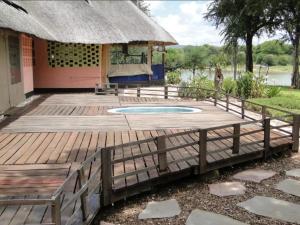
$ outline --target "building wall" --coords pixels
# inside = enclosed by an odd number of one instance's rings
[[[34,88],[94,88],[96,83],[101,83],[101,63],[99,63],[99,66],[72,67],[50,67],[48,62],[47,41],[36,38],[35,37],[34,41],[35,63],[33,73],[34,71]],[[102,53],[101,47],[100,49],[99,58]]]
[[[22,51],[21,49],[22,55],[22,72],[24,80],[24,93],[27,94],[32,93],[33,91],[33,66],[32,47],[32,38],[26,35],[22,34],[20,37],[21,41],[21,45]]]

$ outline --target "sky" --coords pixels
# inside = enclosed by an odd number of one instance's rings
[[[203,17],[206,12],[211,1],[200,0],[196,1],[185,0],[179,1],[175,1],[167,0],[163,1],[153,0],[145,1],[149,6],[152,18],[155,20],[171,34],[177,41],[181,45],[200,45],[205,44],[218,45],[222,45],[222,38],[219,33],[220,33],[220,28],[218,31],[211,22],[206,21]],[[272,39],[279,38],[278,34],[276,37],[268,38],[265,34],[262,37],[254,39],[253,43],[258,44],[263,42],[268,39]]]

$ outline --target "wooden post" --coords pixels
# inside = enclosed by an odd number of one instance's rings
[[[115,96],[118,96],[118,92],[119,92],[118,88],[118,84],[116,84],[115,87]]]
[[[167,99],[168,99],[168,86],[164,86],[164,98]]]
[[[158,137],[157,138],[157,143],[158,159],[159,167],[159,171],[162,172],[166,171],[168,167],[167,158],[167,153],[165,152],[159,152],[166,149],[166,140],[165,136],[160,136]]]
[[[262,113],[261,111],[262,116],[262,120],[265,120],[266,118],[266,106],[262,106]]]
[[[232,154],[237,154],[239,153],[240,143],[240,124],[234,124],[233,127],[234,128],[233,131],[233,136],[234,134],[233,141],[233,145]]]
[[[271,133],[270,126],[270,118],[265,118],[264,121],[264,159],[268,159],[267,158],[269,154],[270,148],[270,131]]]
[[[61,218],[60,203],[61,199],[59,194],[55,199],[52,205],[51,204],[51,209],[52,223],[54,223],[56,225],[61,225]]]
[[[242,98],[241,101],[241,116],[243,120],[245,117],[245,99]]]
[[[293,144],[292,151],[294,152],[298,152],[299,150],[299,135],[300,119],[300,115],[294,115],[293,118],[293,127],[292,134]]]
[[[207,166],[207,162],[206,158],[207,154],[207,130],[205,129],[203,129],[199,131],[199,174],[202,174],[206,172]]]
[[[137,97],[140,97],[141,93],[140,95],[141,91],[140,86],[137,86]]]
[[[95,89],[95,93],[96,95],[99,91],[99,84],[97,82]]]
[[[82,217],[83,221],[86,221],[88,217],[87,199],[88,193],[88,189],[87,189],[80,195],[81,207],[82,213]],[[81,189],[86,182],[86,180],[83,168],[79,169],[81,170],[77,170],[79,179],[79,189]]]
[[[226,94],[226,110],[228,113],[229,109],[229,96],[230,95]]]
[[[112,168],[111,155],[111,151],[104,148],[105,149],[101,149],[101,164],[102,170],[101,168],[102,186],[102,200],[101,204],[102,206],[106,206],[112,203]]]
[[[214,105],[217,106],[217,105],[218,91],[215,91],[214,94]]]

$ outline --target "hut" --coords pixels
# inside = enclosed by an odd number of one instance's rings
[[[36,91],[48,91],[85,90],[94,88],[96,83],[103,85],[109,82],[120,83],[147,82],[154,79],[152,67],[152,51],[156,45],[163,51],[164,46],[176,44],[176,40],[172,36],[138,8],[130,1],[98,1],[88,0],[68,1],[60,0],[52,1],[34,0],[22,1],[0,0],[0,97],[0,112],[18,103]]]

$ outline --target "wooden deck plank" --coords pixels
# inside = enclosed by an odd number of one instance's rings
[[[59,142],[63,136],[63,133],[56,133],[53,139],[49,145],[47,147],[43,153],[38,160],[37,163],[46,163],[53,152],[55,152],[55,148],[56,149]]]
[[[70,154],[71,154],[71,152],[78,136],[78,132],[72,132],[69,138],[60,155],[57,161],[57,163],[62,163],[67,162],[68,159]]]
[[[23,157],[23,156],[32,146],[35,142],[38,137],[39,137],[39,133],[34,133],[23,146],[18,149],[15,150],[17,151],[9,151],[6,155],[5,153],[6,159],[6,161],[1,161],[0,159],[0,164],[14,164],[18,159]],[[0,158],[3,160],[4,160],[4,157]]]
[[[147,168],[146,165],[144,158],[144,157],[142,158],[138,158],[134,160],[135,162],[135,166],[136,170],[141,170]],[[147,172],[141,172],[137,174],[138,180],[138,182],[143,182],[149,180],[149,176],[148,176]],[[141,149],[139,145],[136,145],[131,148],[132,154],[133,155],[137,155],[142,154],[142,153]],[[137,132],[135,131],[129,131],[129,136],[130,142],[138,141],[137,134]]]
[[[126,160],[124,164],[125,169],[125,173],[136,171],[136,169],[135,160]],[[131,175],[133,176],[127,176],[126,179],[126,186],[130,186],[135,184],[138,183],[138,180],[136,175]],[[121,134],[122,143],[128,143],[130,142],[129,135],[128,131],[122,131]],[[124,148],[123,149],[123,156],[126,157],[131,157],[133,156],[131,147],[126,147]]]
[[[18,149],[22,147],[32,135],[32,133],[28,133],[26,134],[14,145],[10,148],[7,149],[7,151],[5,151],[5,154],[2,154],[0,159],[0,164],[4,164],[10,157],[18,151]],[[2,151],[0,152],[2,153]]]
[[[155,162],[154,157],[155,156],[145,156],[147,157],[143,157],[144,162],[147,167],[151,167],[157,165]],[[149,145],[150,144],[145,143],[138,145],[140,146],[140,150],[142,154],[145,153],[147,153],[151,151]],[[148,172],[147,172],[150,179],[153,178],[158,177],[158,174],[157,169],[150,169],[152,170],[148,170]],[[137,139],[140,140],[146,139],[146,137],[144,135],[143,131],[136,131]]]
[[[61,153],[68,141],[71,135],[71,133],[67,132],[68,133],[64,133],[62,137],[58,143],[54,150],[50,155],[47,161],[47,163],[56,163],[58,159],[61,154]]]

